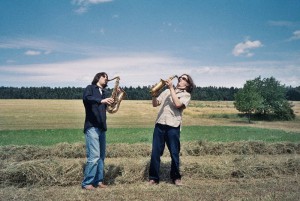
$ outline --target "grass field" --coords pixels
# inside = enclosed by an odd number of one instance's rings
[[[246,119],[240,117],[234,107],[232,102],[212,101],[192,101],[189,108],[184,111],[183,126],[181,136],[182,145],[181,154],[181,171],[183,175],[184,186],[178,188],[170,183],[169,176],[170,159],[167,150],[162,157],[161,172],[162,182],[156,186],[147,185],[152,135],[157,109],[152,107],[150,101],[122,101],[120,109],[116,114],[108,115],[107,152],[105,182],[109,184],[109,189],[88,192],[81,189],[80,185],[85,158],[84,134],[82,132],[84,117],[84,109],[81,100],[0,100],[0,198],[6,200],[165,200],[300,200],[300,118],[300,102],[294,102],[294,108],[297,118],[293,121],[254,121],[249,125]]]
[[[2,100],[0,102],[0,130],[12,130],[35,129],[54,129],[75,128],[82,129],[84,120],[84,108],[81,100]],[[217,101],[192,101],[189,107],[184,111],[183,126],[243,126],[261,128],[265,128],[300,132],[300,102],[294,102],[294,110],[297,116],[296,121],[276,121],[270,122],[256,121],[249,125],[246,118],[241,118],[237,115],[238,111],[233,107],[233,102]],[[109,128],[153,128],[157,112],[157,108],[153,108],[150,101],[137,101],[123,100],[119,110],[116,114],[108,115],[108,124]]]
[[[229,142],[236,141],[252,141],[275,142],[300,142],[300,132],[295,132],[271,129],[247,127],[221,126],[186,126],[182,129],[181,136],[181,142],[196,141]],[[32,145],[49,146],[61,143],[73,143],[84,142],[84,135],[81,129],[46,129],[40,130],[8,130],[0,131],[0,146],[11,145]],[[153,128],[110,128],[107,132],[107,143],[127,143],[131,144],[136,143],[152,143],[152,138]]]

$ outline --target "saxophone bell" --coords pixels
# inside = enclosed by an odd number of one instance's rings
[[[114,102],[110,105],[107,106],[107,112],[112,113],[116,113],[118,111],[121,101],[125,98],[126,94],[126,92],[122,89],[119,86],[119,82],[120,78],[121,77],[117,76],[114,78],[107,81],[111,81],[116,79],[116,80],[114,88],[112,92],[111,98],[115,99],[114,100]]]
[[[150,93],[152,97],[153,97],[157,96],[159,92],[166,84],[166,80],[160,79],[160,82],[159,82],[152,86],[151,90],[150,88]],[[171,80],[175,78],[175,77],[179,78],[177,77],[179,76],[175,75],[168,78],[171,79]]]

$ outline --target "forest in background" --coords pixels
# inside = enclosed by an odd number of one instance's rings
[[[8,87],[0,86],[0,99],[81,99],[84,88],[80,87],[23,87]],[[192,100],[215,101],[234,101],[234,94],[237,93],[240,88],[236,88],[232,87],[228,88],[224,87],[216,87],[211,86],[207,87],[196,87],[192,94]],[[126,92],[126,100],[150,100],[151,96],[149,92],[151,87],[149,86],[144,86],[142,87],[125,87],[121,88]],[[286,96],[287,100],[294,101],[300,101],[300,86],[296,87],[286,87]],[[113,89],[109,88],[107,89],[110,95]]]

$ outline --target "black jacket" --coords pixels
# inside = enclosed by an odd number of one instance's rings
[[[106,109],[107,105],[105,104],[101,104],[101,100],[106,98],[106,92],[104,89],[101,96],[98,85],[88,85],[85,89],[83,93],[83,102],[85,109],[86,116],[85,118],[84,129],[84,133],[88,128],[92,127],[96,127],[102,130],[102,131],[106,131],[107,130],[106,117]]]

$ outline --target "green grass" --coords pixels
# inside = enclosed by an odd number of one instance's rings
[[[280,130],[262,129],[261,128],[225,126],[186,126],[182,128],[181,137],[181,142],[200,140],[218,142],[247,141],[282,142],[280,141],[293,142],[300,142],[300,132],[288,132]],[[48,146],[64,142],[69,143],[84,142],[84,135],[81,129],[56,129],[54,130],[48,129],[42,130],[26,130],[0,131],[0,146],[11,145],[35,145]],[[107,143],[151,143],[152,140],[153,128],[112,128],[107,131]]]
[[[221,142],[244,141],[254,141],[275,142],[284,142],[282,141],[291,142],[300,142],[300,132],[289,132],[281,130],[269,129],[256,128],[250,127],[223,126],[192,126],[188,127],[183,127],[181,137],[181,141],[188,141],[201,140],[217,142]]]

